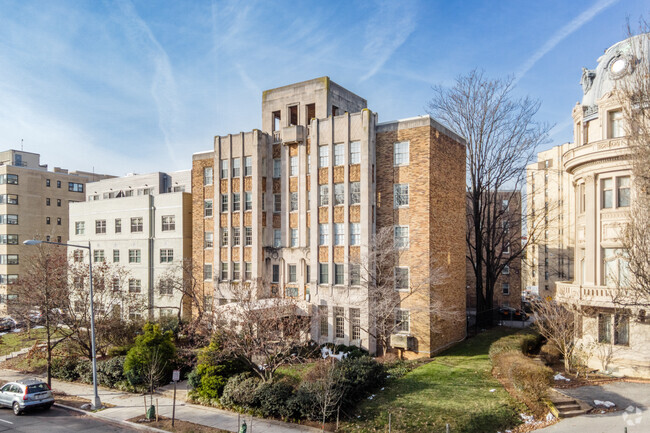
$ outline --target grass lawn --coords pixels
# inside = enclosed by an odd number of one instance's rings
[[[444,432],[446,423],[450,424],[452,433],[467,432],[494,433],[519,424],[519,413],[525,410],[524,406],[513,399],[491,374],[492,365],[488,357],[489,345],[499,338],[518,331],[514,329],[501,329],[497,328],[483,333],[460,344],[436,357],[430,362],[391,382],[371,400],[363,402],[356,408],[354,416],[361,415],[355,421],[343,423],[342,432],[388,432],[388,412],[392,414],[392,432]]]
[[[45,328],[38,328],[36,329],[32,329],[30,333],[26,331],[16,332],[9,332],[1,336],[0,337],[0,356],[8,354],[26,347],[31,347],[38,340],[45,343],[46,335]]]
[[[305,363],[288,365],[280,367],[276,371],[276,379],[283,379],[287,380],[292,383],[298,384],[302,381],[304,377],[316,364],[315,362]]]

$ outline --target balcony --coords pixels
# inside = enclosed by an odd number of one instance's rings
[[[626,138],[621,138],[605,139],[593,142],[572,148],[565,152],[563,156],[565,170],[571,173],[579,166],[586,163],[623,155],[630,153],[630,149]]]
[[[273,131],[272,133],[273,143],[279,143],[283,140],[282,139],[281,131]]]
[[[305,127],[302,125],[293,125],[282,129],[282,140],[283,144],[299,144],[304,143],[305,139]]]
[[[614,299],[626,296],[625,290],[617,288],[604,286],[583,286],[568,282],[556,282],[556,300],[561,303],[578,303],[584,306],[592,306],[609,307],[613,306]]]

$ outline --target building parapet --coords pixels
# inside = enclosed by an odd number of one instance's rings
[[[395,131],[420,127],[426,126],[430,126],[445,135],[463,144],[467,144],[466,139],[443,125],[428,115],[423,115],[414,117],[379,123],[377,124],[376,129],[377,133]]]

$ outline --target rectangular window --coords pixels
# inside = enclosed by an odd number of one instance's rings
[[[334,147],[334,164],[335,166],[339,166],[344,165],[344,144],[335,144]]]
[[[212,264],[210,263],[204,263],[203,270],[203,279],[207,281],[212,280],[213,278],[213,271]]]
[[[227,159],[223,159],[220,163],[220,177],[221,179],[225,179],[228,178],[228,161]]]
[[[298,211],[298,192],[291,192],[290,195],[290,210],[291,212]]]
[[[291,156],[290,159],[290,176],[298,176],[298,156]]]
[[[502,283],[502,294],[505,295],[509,295],[510,291],[509,289],[510,289],[509,283]]]
[[[68,182],[68,190],[72,192],[83,192],[84,188],[84,186],[82,183]]]
[[[212,185],[213,183],[213,168],[211,167],[204,167],[203,174],[203,181],[204,186],[207,185]]]
[[[401,142],[394,143],[394,166],[409,165],[409,142],[405,141]]]
[[[213,308],[214,300],[213,296],[209,295],[204,295],[204,300],[203,298],[204,304],[204,311],[209,313],[212,312]]]
[[[57,207],[61,207],[62,203],[61,199],[57,199]]]
[[[614,345],[629,345],[629,316],[621,314],[616,314],[614,318]]]
[[[105,262],[105,258],[104,251],[103,249],[93,250],[93,261],[96,263],[100,263]]]
[[[329,190],[328,185],[320,185],[319,188],[319,206],[327,206],[329,203]]]
[[[106,220],[96,220],[95,223],[95,228],[96,234],[105,234],[106,232]]]
[[[349,308],[350,320],[350,339],[353,341],[357,341],[361,339],[361,331],[360,312],[360,308]]]
[[[253,172],[252,156],[248,156],[244,157],[244,176],[249,177],[247,176],[252,176]]]
[[[173,261],[173,249],[161,249],[160,252],[160,263],[172,263]]]
[[[345,284],[345,278],[344,265],[342,264],[334,264],[334,284],[337,285],[341,285]]]
[[[61,188],[61,181],[59,180],[57,180],[57,188]]]
[[[130,249],[129,252],[129,263],[141,263],[141,250],[139,249]]]
[[[394,184],[394,208],[405,207],[409,206],[409,184]]]
[[[204,248],[213,248],[214,239],[213,238],[213,232],[204,232]]]
[[[240,167],[241,159],[239,158],[233,158],[232,161],[232,177],[239,177],[240,175]]]
[[[275,194],[273,195],[274,199],[274,206],[273,210],[276,214],[277,213],[281,212],[281,206],[282,202],[281,198],[281,194]]]
[[[599,313],[598,316],[598,342],[610,344],[612,340],[612,328],[611,330],[612,324],[612,319],[611,314]]]
[[[292,228],[290,234],[291,235],[290,242],[290,246],[293,247],[297,247],[298,245],[298,229],[296,228]]]
[[[118,278],[113,278],[112,281],[112,290],[115,291],[120,291],[121,289],[120,279]]]
[[[245,227],[245,246],[252,246],[253,240],[253,231],[252,227]]]
[[[82,250],[76,249],[78,250],[74,250],[73,257],[74,262],[82,262],[83,260],[83,250]]]
[[[265,211],[266,204],[265,203],[265,193],[262,193],[262,197],[261,204],[262,211]]]
[[[249,211],[252,210],[253,206],[252,196],[252,192],[248,191],[244,193],[245,197],[245,204],[244,209],[245,211]]]
[[[335,184],[334,185],[334,205],[343,205],[345,200],[345,188],[343,183],[337,183]]]
[[[204,200],[204,217],[212,217],[213,215],[213,201],[210,199],[206,200]]]
[[[174,283],[172,279],[164,279],[160,281],[159,285],[159,289],[160,295],[173,295]]]
[[[360,144],[359,140],[354,142],[350,142],[350,159],[349,164],[360,164]]]
[[[113,252],[113,262],[115,263],[119,263],[120,259],[120,252],[118,249],[114,249]]]
[[[238,262],[234,262],[233,265],[233,280],[240,280],[240,263]]]
[[[0,235],[0,244],[14,245],[18,245],[19,243],[19,239],[17,234],[2,234],[4,235]],[[49,235],[45,240],[49,241]]]
[[[409,247],[409,226],[394,226],[394,244],[395,248],[401,249],[405,249]]]
[[[507,275],[511,274],[510,273],[510,269],[508,265],[504,265],[503,269],[502,270],[502,274]]]
[[[329,284],[329,268],[327,263],[319,263],[319,284]]]
[[[279,283],[280,279],[280,269],[279,265],[275,264],[273,265],[272,266],[272,282],[275,283]]]
[[[344,308],[340,307],[334,307],[335,331],[335,337],[341,339],[345,337],[345,325]]]
[[[407,310],[397,310],[395,316],[395,332],[402,333],[410,333],[410,312]]]
[[[241,207],[240,198],[240,193],[233,193],[233,197],[232,208],[233,212],[241,211],[240,210],[240,205]]]
[[[251,280],[252,278],[252,263],[250,262],[245,262],[245,275],[244,273],[245,280]]]
[[[395,267],[395,290],[408,290],[410,286],[409,277],[409,267]]]
[[[162,231],[174,231],[175,229],[175,216],[173,215],[169,215],[167,216],[162,216]]]
[[[139,279],[129,279],[129,293],[141,293],[142,288],[141,285],[141,280]]]
[[[305,280],[306,284],[310,284],[310,267],[311,266],[307,265],[305,267],[305,273],[306,275]],[[308,294],[309,289],[308,286],[306,289]]]
[[[18,225],[18,215],[12,214],[6,214],[4,215],[0,215],[0,224]]]
[[[282,159],[276,158],[274,159],[273,160],[273,178],[280,178],[281,176],[281,160]]]
[[[345,243],[345,235],[344,224],[340,223],[335,223],[334,226],[334,245],[344,245]]]
[[[221,213],[228,212],[229,200],[228,194],[221,194]]]
[[[62,220],[59,216],[59,218],[57,218],[57,225],[61,225],[62,224]]]
[[[361,284],[360,273],[360,265],[358,264],[350,264],[349,267],[349,271],[350,285],[353,286],[358,286]]]
[[[623,125],[623,114],[620,110],[618,111],[613,111],[609,112],[609,138],[615,138],[624,137],[625,133]]]
[[[240,228],[238,227],[233,227],[232,230],[233,236],[232,234],[233,240],[233,246],[238,246],[241,244],[240,233]]]
[[[115,233],[121,233],[121,219],[115,219],[114,222]]]
[[[329,245],[329,226],[326,222],[325,224],[319,224],[319,245]]]
[[[228,234],[229,236],[228,228],[222,228],[221,231],[221,246],[228,246]]]
[[[318,147],[319,165],[321,168],[330,166],[329,165],[329,147],[326,145]]]
[[[275,248],[279,248],[282,246],[281,231],[280,229],[274,229],[273,234],[273,245]]]
[[[328,307],[323,305],[319,305],[318,310],[319,310],[320,328],[320,334],[323,338],[328,336],[329,319],[328,321]]]
[[[626,176],[617,178],[617,207],[630,207],[630,176]]]
[[[223,281],[228,280],[228,263],[226,262],[221,262],[220,267],[221,270],[220,275],[220,279]],[[210,263],[210,275],[212,272],[212,266]],[[209,279],[213,279],[211,274]]]
[[[50,187],[51,183],[51,180],[50,179],[46,179],[46,187]]]
[[[80,222],[75,222],[75,235],[84,235],[85,233],[85,222],[83,221],[78,221]]]
[[[361,200],[361,195],[360,182],[352,182],[348,185],[350,185],[350,205],[360,204]]]
[[[290,265],[292,264],[288,265],[288,282],[291,283],[296,283],[297,281],[297,265]]]
[[[603,179],[601,183],[602,187],[602,208],[613,208],[613,181],[610,177],[609,179]]]
[[[133,217],[135,218],[131,218],[131,231],[132,233],[137,232],[142,232],[143,230],[143,218],[141,217]]]

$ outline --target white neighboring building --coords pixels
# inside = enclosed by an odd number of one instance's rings
[[[128,290],[132,293],[141,293],[149,311],[149,319],[167,315],[176,315],[183,299],[179,292],[164,293],[169,290],[159,287],[159,279],[173,266],[178,272],[178,277],[182,279],[181,265],[182,259],[191,257],[191,193],[190,170],[166,174],[161,172],[142,175],[131,175],[87,184],[87,201],[70,205],[69,242],[73,244],[91,242],[94,262],[106,261],[121,264],[129,273],[129,280],[121,283],[122,290]]]

